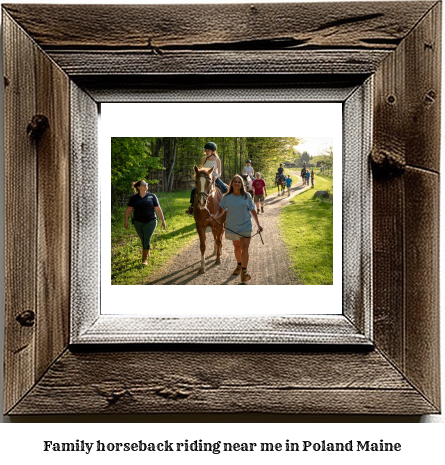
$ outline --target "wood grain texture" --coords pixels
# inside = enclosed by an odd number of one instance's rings
[[[403,226],[404,184],[402,178],[393,178],[389,179],[373,179],[373,294],[374,324],[373,328],[374,342],[400,369],[404,369],[404,327],[405,323],[404,278],[404,264],[403,257],[404,245]]]
[[[35,112],[35,70],[33,64],[35,56],[35,47],[26,35],[7,15],[3,15],[4,71],[4,88],[5,124],[4,128],[5,184],[5,362],[4,407],[5,411],[11,408],[35,384],[35,336],[36,328],[33,317],[29,314],[28,322],[19,323],[16,318],[24,312],[36,313],[36,234],[37,220],[36,177],[37,169],[36,147],[34,142],[27,134],[27,127]],[[26,184],[26,195],[22,193]]]
[[[406,139],[406,162],[411,165],[428,169],[439,172],[440,162],[441,72],[442,4],[440,1],[405,40],[405,51],[407,56],[406,67],[406,91],[403,97],[405,101],[406,109],[405,123],[409,129]]]
[[[182,75],[186,69],[189,74],[201,74],[205,75],[218,74],[257,74],[272,73],[289,74],[293,73],[304,74],[364,74],[368,75],[376,71],[379,64],[390,52],[386,50],[334,51],[336,50],[310,51],[301,50],[243,51],[168,51],[158,54],[148,51],[49,51],[49,56],[56,61],[61,68],[72,77],[87,75],[130,75],[175,74]]]
[[[409,414],[437,413],[440,409],[438,359],[438,135],[440,108],[440,28],[441,6],[438,2],[351,3],[295,4],[147,6],[119,5],[8,5],[4,7],[5,86],[6,228],[6,298],[5,411],[12,415],[78,413],[338,413]],[[60,214],[47,218],[54,201],[63,211],[65,207],[67,114],[60,106],[67,103],[67,78],[44,57],[62,62],[80,88],[70,94],[91,109],[94,105],[82,91],[93,92],[98,101],[127,93],[153,92],[168,81],[175,89],[218,88],[224,79],[239,89],[272,73],[286,83],[299,74],[308,81],[320,79],[338,83],[344,78],[363,81],[367,72],[374,73],[373,158],[386,160],[390,170],[376,171],[373,187],[374,350],[332,348],[275,351],[259,346],[250,351],[240,349],[220,350],[163,347],[140,351],[91,347],[84,352],[75,347],[57,356],[66,344],[65,293],[66,259],[66,230]],[[42,136],[31,140],[25,130],[37,110],[46,114],[50,126]],[[24,178],[32,195],[25,199],[26,222],[15,210]],[[42,183],[49,182],[52,169],[61,185],[59,190],[46,192]],[[204,74],[205,56],[216,70],[231,72],[223,76]],[[52,240],[63,251],[59,257],[51,250]],[[32,312],[37,313],[38,333],[33,325]],[[203,22],[215,32],[209,38]],[[237,57],[244,61],[237,70],[234,65]],[[116,63],[116,57],[123,57],[123,64]],[[80,147],[79,156],[89,157]],[[252,76],[236,74],[241,69]],[[68,98],[69,111],[75,107]],[[159,73],[178,73],[169,77]]]
[[[68,78],[29,38],[5,13],[4,40],[7,45],[5,57],[5,74],[7,83],[5,97],[9,118],[5,129],[6,139],[5,143],[7,188],[6,198],[7,218],[6,224],[7,236],[6,246],[11,263],[6,266],[7,297],[6,318],[8,331],[7,342],[8,348],[5,405],[6,411],[25,394],[66,346],[68,342],[69,294],[69,228],[70,224],[69,205],[69,109]],[[21,325],[14,317],[26,311],[33,311],[32,326]],[[39,128],[31,123],[36,115],[48,121],[48,128]],[[24,197],[19,188],[25,181],[28,195]]]
[[[343,102],[356,86],[363,84],[363,75],[350,74],[346,75],[280,74],[232,75],[228,74],[184,75],[152,75],[148,76],[110,75],[97,75],[91,76],[78,75],[73,77],[73,81],[96,101],[101,103],[124,102],[205,102],[209,101],[222,102],[257,102],[272,101],[276,102],[303,101]]]
[[[10,413],[17,415],[39,413],[53,414],[62,413],[215,413],[360,413],[411,414],[437,411],[406,382],[401,374],[396,370],[376,351],[365,353],[334,351],[312,353],[296,352],[292,353],[263,351],[230,353],[222,351],[205,352],[171,351],[83,353],[66,353],[61,357],[22,403]]]
[[[384,60],[376,74],[375,143],[374,147],[374,157],[389,155],[392,163],[402,167],[406,164],[439,171],[440,152],[437,136],[440,131],[441,47],[441,4],[438,3],[391,55]]]
[[[36,141],[37,155],[37,209],[38,213],[37,236],[37,307],[36,322],[37,328],[36,351],[36,377],[40,377],[52,362],[64,349],[68,343],[69,331],[70,285],[70,197],[70,125],[69,110],[70,106],[69,79],[39,48],[35,55],[36,77],[36,114],[45,115],[48,121],[48,127]]]
[[[438,340],[440,327],[439,286],[439,196],[440,186],[438,174],[415,168],[407,168],[405,175],[405,206],[404,211],[406,227],[405,234],[405,254],[406,266],[405,281],[406,285],[405,360],[405,369],[408,379],[436,405],[440,408],[440,356],[439,345],[431,342]]]
[[[368,157],[372,144],[372,134],[371,125],[372,113],[373,79],[369,78],[364,84],[356,89],[346,100],[343,105],[343,153],[341,182],[343,208],[342,212],[343,220],[343,255],[342,268],[343,290],[342,296],[343,308],[343,313],[360,333],[372,340],[372,233],[371,229],[372,207],[372,188]]]
[[[71,229],[71,290],[70,343],[76,335],[82,333],[94,323],[100,313],[100,227],[99,223],[100,213],[100,202],[99,181],[100,177],[98,149],[98,106],[87,94],[71,81],[70,85],[71,101],[70,116],[71,138],[71,194],[70,205],[72,218]]]
[[[369,334],[362,334],[353,323],[342,315],[312,318],[283,316],[233,317],[172,317],[146,318],[139,316],[122,318],[118,315],[100,315],[100,308],[86,307],[87,302],[82,301],[73,307],[71,344],[108,344],[125,343],[138,344],[142,343],[213,344],[258,344],[267,343],[272,345],[283,344],[298,344],[370,346]],[[81,277],[85,275],[85,270],[82,270]]]
[[[284,4],[276,3],[262,4],[170,5],[30,5],[8,4],[3,6],[45,50],[57,48],[72,49],[78,48],[95,49],[119,48],[152,50],[158,53],[171,48],[223,49],[231,47],[240,50],[258,49],[309,48],[349,48],[394,49],[434,4],[434,2],[412,1],[413,2],[325,3],[321,9],[319,4],[304,3]]]
[[[440,405],[438,346],[430,341],[437,340],[439,311],[438,301],[439,191],[437,172],[440,166],[440,98],[437,90],[440,86],[440,27],[441,7],[438,3],[393,54],[384,60],[376,75],[375,98],[373,160],[385,160],[381,167],[375,169],[373,218],[374,224],[374,331],[376,344],[422,393],[436,405]]]

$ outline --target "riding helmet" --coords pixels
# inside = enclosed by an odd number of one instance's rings
[[[215,151],[217,150],[217,146],[216,144],[212,142],[209,142],[205,144],[204,149],[206,149],[210,150]]]
[[[251,163],[251,160],[247,160],[246,163]]]

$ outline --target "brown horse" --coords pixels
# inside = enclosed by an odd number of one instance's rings
[[[218,220],[221,225],[210,219],[210,213],[213,217],[221,210],[219,205],[222,197],[221,191],[216,188],[212,180],[212,173],[215,167],[207,168],[198,168],[195,164],[194,168],[196,184],[196,194],[193,208],[197,231],[200,239],[201,261],[201,266],[198,272],[201,274],[205,272],[206,229],[209,225],[211,227],[214,239],[214,249],[213,254],[217,254],[215,264],[219,265],[221,263],[222,245],[222,239],[226,217],[226,213]]]
[[[275,182],[278,188],[278,196],[283,195],[284,195],[286,188],[286,183],[284,175],[281,175],[277,173],[276,176],[276,180]],[[280,193],[281,190],[281,195]]]

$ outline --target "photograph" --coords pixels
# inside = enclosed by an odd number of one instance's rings
[[[277,285],[333,285],[333,187],[334,157],[331,137],[113,137],[111,141],[111,177],[112,285],[210,285],[233,284]]]

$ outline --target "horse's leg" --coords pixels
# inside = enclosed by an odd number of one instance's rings
[[[214,229],[214,238],[216,250],[216,259],[215,263],[216,265],[220,265],[221,264],[222,246],[222,240],[223,228],[219,227]]]
[[[196,229],[198,229],[198,233],[200,241],[201,259],[201,266],[198,272],[200,274],[206,273],[205,272],[205,260],[206,240],[205,227],[200,227]]]
[[[217,237],[218,233],[218,225],[214,225],[212,229],[212,233],[214,238],[214,244],[213,255],[217,255],[218,251]]]

